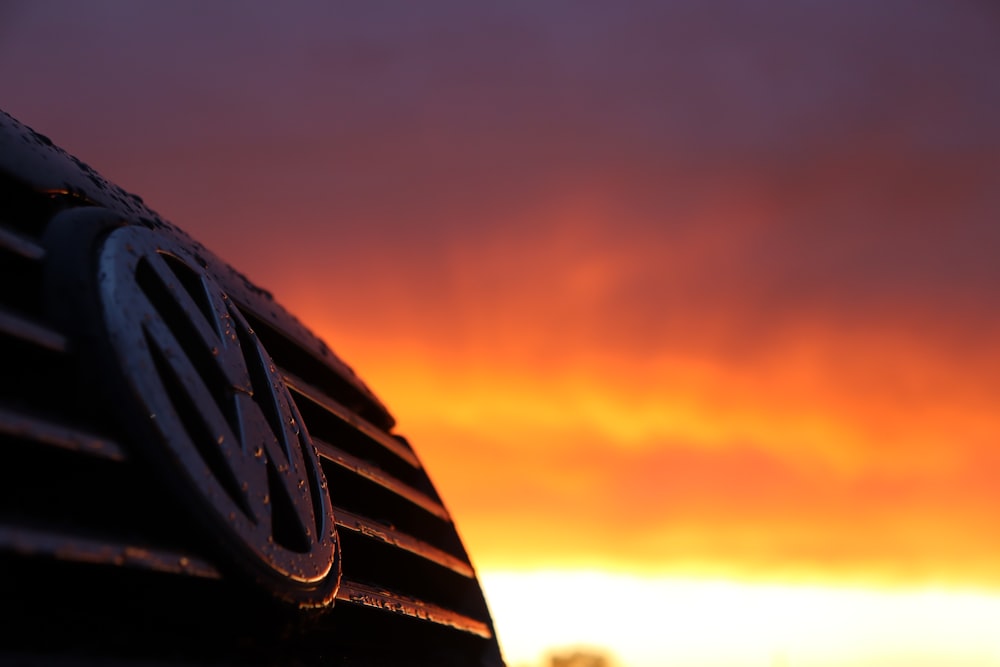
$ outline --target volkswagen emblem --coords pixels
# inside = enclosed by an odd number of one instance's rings
[[[99,250],[97,291],[109,344],[127,390],[141,412],[147,455],[213,536],[233,569],[248,575],[280,598],[303,607],[327,605],[335,596],[339,578],[339,549],[327,484],[314,447],[285,383],[238,306],[212,277],[194,251],[163,234],[136,225],[113,229]]]

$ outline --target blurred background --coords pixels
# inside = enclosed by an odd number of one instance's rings
[[[507,660],[514,667],[1000,665],[1000,539],[995,517],[1000,495],[1000,261],[1000,7],[988,0],[739,0],[286,3],[0,0],[0,107],[89,163],[265,286],[348,361],[388,405],[435,477],[483,580]]]

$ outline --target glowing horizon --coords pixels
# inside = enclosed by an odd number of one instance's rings
[[[692,667],[834,667],[847,664],[868,667],[911,667],[939,665],[984,667],[1000,664],[1000,641],[996,637],[996,618],[1000,611],[1000,595],[989,595],[974,590],[925,587],[892,590],[795,584],[749,583],[715,579],[682,579],[586,571],[481,572],[490,606],[501,622],[501,641],[510,666],[541,665],[552,652],[564,654],[580,648],[609,656],[614,667],[661,667],[674,664]],[[524,600],[544,594],[545,603],[525,605]]]

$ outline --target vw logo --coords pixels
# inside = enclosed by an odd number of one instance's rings
[[[288,390],[275,365],[235,303],[211,277],[197,254],[161,233],[134,226],[114,229],[100,248],[98,260],[98,291],[104,325],[129,395],[137,401],[146,438],[140,444],[192,512],[201,519],[235,569],[249,575],[280,598],[302,606],[322,606],[334,598],[339,578],[339,550],[327,485],[316,452]]]

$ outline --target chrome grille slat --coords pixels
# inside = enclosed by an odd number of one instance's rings
[[[313,435],[313,441],[320,456],[378,485],[400,497],[405,499],[446,522],[451,522],[450,516],[443,505],[421,492],[387,474],[382,470],[359,458],[351,455]]]
[[[210,563],[194,555],[165,549],[148,548],[121,542],[40,529],[0,524],[0,550],[22,556],[45,556],[62,560],[103,565],[132,567],[160,572],[215,579],[220,577],[218,570]]]
[[[333,399],[317,388],[283,369],[278,369],[292,392],[314,403],[344,422],[349,424],[355,429],[399,458],[415,468],[420,469],[421,465],[416,456],[404,445],[385,432],[360,417],[349,409]]]
[[[41,260],[45,257],[45,251],[43,247],[32,241],[18,234],[0,226],[0,249],[3,249],[27,259],[36,261]]]
[[[341,582],[337,595],[338,601],[384,610],[444,625],[489,639],[493,636],[488,624],[478,620],[421,600],[402,595],[392,591],[367,585],[362,583],[346,580]]]
[[[372,424],[386,431],[391,430],[396,423],[385,407],[349,366],[338,357],[321,341],[317,339],[292,316],[282,317],[274,308],[274,304],[259,300],[259,290],[252,299],[244,290],[229,294],[235,301],[278,367],[317,388]]]
[[[116,461],[125,461],[127,456],[123,448],[115,441],[68,426],[35,417],[0,406],[0,434],[31,440],[50,446]]]
[[[68,342],[65,336],[50,328],[0,307],[0,333],[13,337],[53,352],[64,353],[68,351]]]
[[[334,507],[334,513],[338,527],[360,533],[372,539],[380,541],[418,556],[468,578],[474,578],[475,574],[470,564],[429,544],[403,532],[344,509]]]

